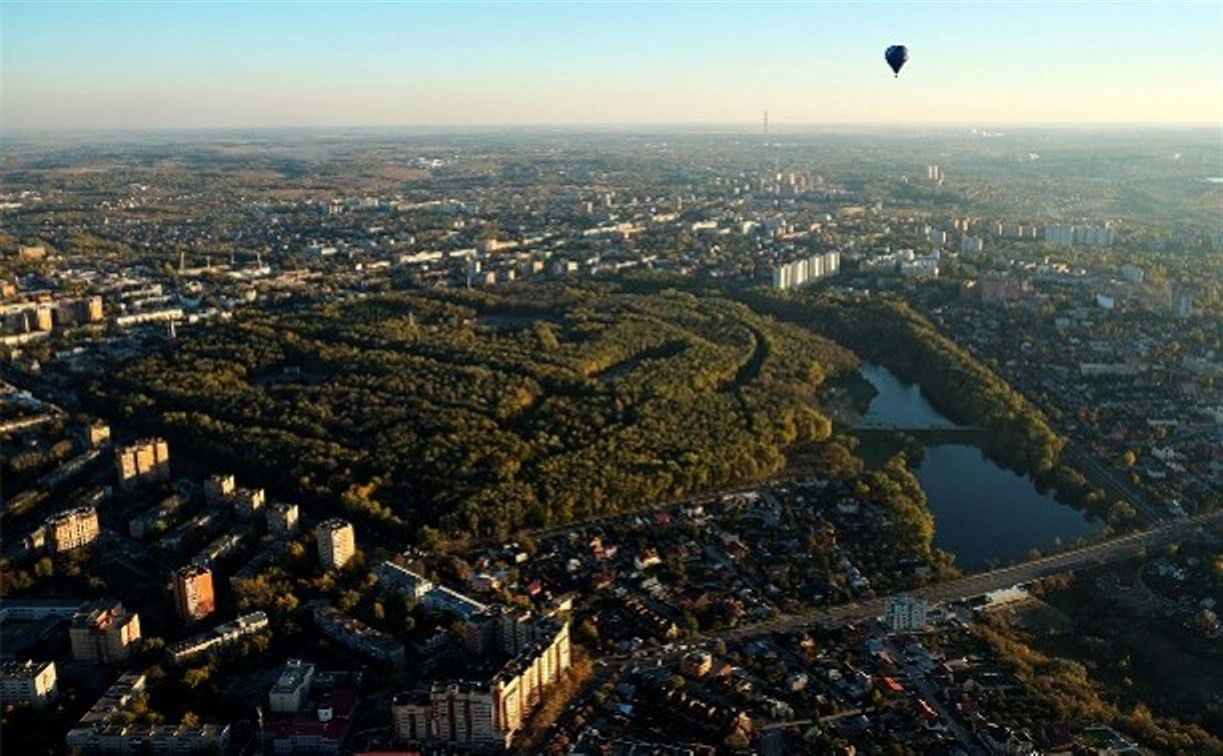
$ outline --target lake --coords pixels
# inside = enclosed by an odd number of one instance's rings
[[[870,426],[912,428],[942,428],[955,427],[955,423],[940,414],[928,401],[918,385],[904,382],[887,369],[875,364],[865,363],[861,370],[862,375],[878,392],[862,417],[864,423]]]
[[[987,459],[978,447],[959,444],[942,444],[923,447],[923,459],[914,472],[924,489],[935,520],[934,546],[956,554],[956,564],[971,571],[1025,559],[1032,547],[1045,551],[1055,548],[1058,540],[1066,544],[1101,532],[1104,524],[1090,519],[1079,510],[1060,504],[1052,495],[1040,493],[1031,478],[1008,470]],[[879,392],[862,418],[867,425],[909,428],[948,428],[956,425],[933,408],[916,384],[906,383],[880,365],[865,364],[861,373]]]

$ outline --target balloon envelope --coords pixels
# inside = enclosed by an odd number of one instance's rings
[[[907,48],[902,45],[894,45],[887,48],[885,52],[885,59],[888,64],[896,75],[897,75],[908,59],[908,55]]]

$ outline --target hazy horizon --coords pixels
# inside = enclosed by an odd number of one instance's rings
[[[997,128],[1076,126],[1218,126],[1223,120],[1223,4],[1210,2],[1114,3],[618,3],[235,3],[31,2],[8,0],[0,5],[0,125],[6,131],[339,128],[758,128],[767,108],[772,129],[892,125]],[[896,79],[882,60],[885,46],[908,44],[911,61]]]
[[[313,136],[447,135],[614,134],[629,136],[684,136],[713,135],[762,137],[762,123],[713,122],[709,123],[588,123],[386,124],[354,124],[270,126],[260,125],[228,126],[35,127],[5,128],[4,133],[8,141],[70,140],[90,138],[121,140],[139,137],[270,137]],[[960,134],[984,139],[1044,132],[1082,133],[1087,132],[1127,133],[1214,132],[1223,129],[1223,125],[1209,122],[1191,123],[1082,122],[1060,123],[918,123],[891,124],[875,122],[811,123],[775,124],[770,122],[768,138],[800,137],[821,134],[883,134],[916,138]]]

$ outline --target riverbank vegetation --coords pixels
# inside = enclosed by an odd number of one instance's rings
[[[791,301],[775,300],[778,304],[761,308],[800,317],[821,333],[854,350],[861,358],[879,363],[907,381],[918,383],[933,406],[959,424],[982,427],[990,431],[983,438],[987,453],[1012,466],[1034,473],[1044,473],[1055,467],[1064,442],[1053,430],[1040,410],[936,328],[899,298],[822,295],[797,297]]]
[[[748,292],[742,296],[758,311],[804,325],[854,351],[860,358],[881,364],[906,381],[920,384],[923,393],[937,410],[959,424],[981,429],[975,439],[987,456],[1008,467],[1033,476],[1041,489],[1056,489],[1060,500],[1082,507],[1108,521],[1111,527],[1132,526],[1137,514],[1131,504],[1110,500],[1061,456],[1066,441],[1053,430],[1043,412],[898,297],[847,294],[801,294],[785,296],[772,293]]]
[[[1092,665],[1064,656],[1047,654],[1031,646],[1012,628],[1001,622],[995,621],[977,626],[978,633],[999,657],[1008,664],[1022,683],[1021,693],[1011,695],[1008,708],[1016,722],[1034,721],[1061,722],[1078,729],[1107,724],[1158,753],[1177,754],[1223,753],[1223,742],[1198,724],[1186,721],[1180,713],[1158,715],[1143,701],[1127,703],[1124,699],[1134,696],[1116,695],[1097,676]],[[1099,645],[1105,654],[1114,653],[1107,642]]]

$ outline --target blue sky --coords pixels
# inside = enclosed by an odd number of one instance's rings
[[[1223,2],[1028,2],[1006,3],[720,2],[73,2],[0,0],[0,116],[5,129],[396,125],[756,123],[766,107],[774,124],[894,122],[997,124],[1058,122],[1223,123]],[[881,58],[886,45],[907,44],[911,62],[895,80]]]

